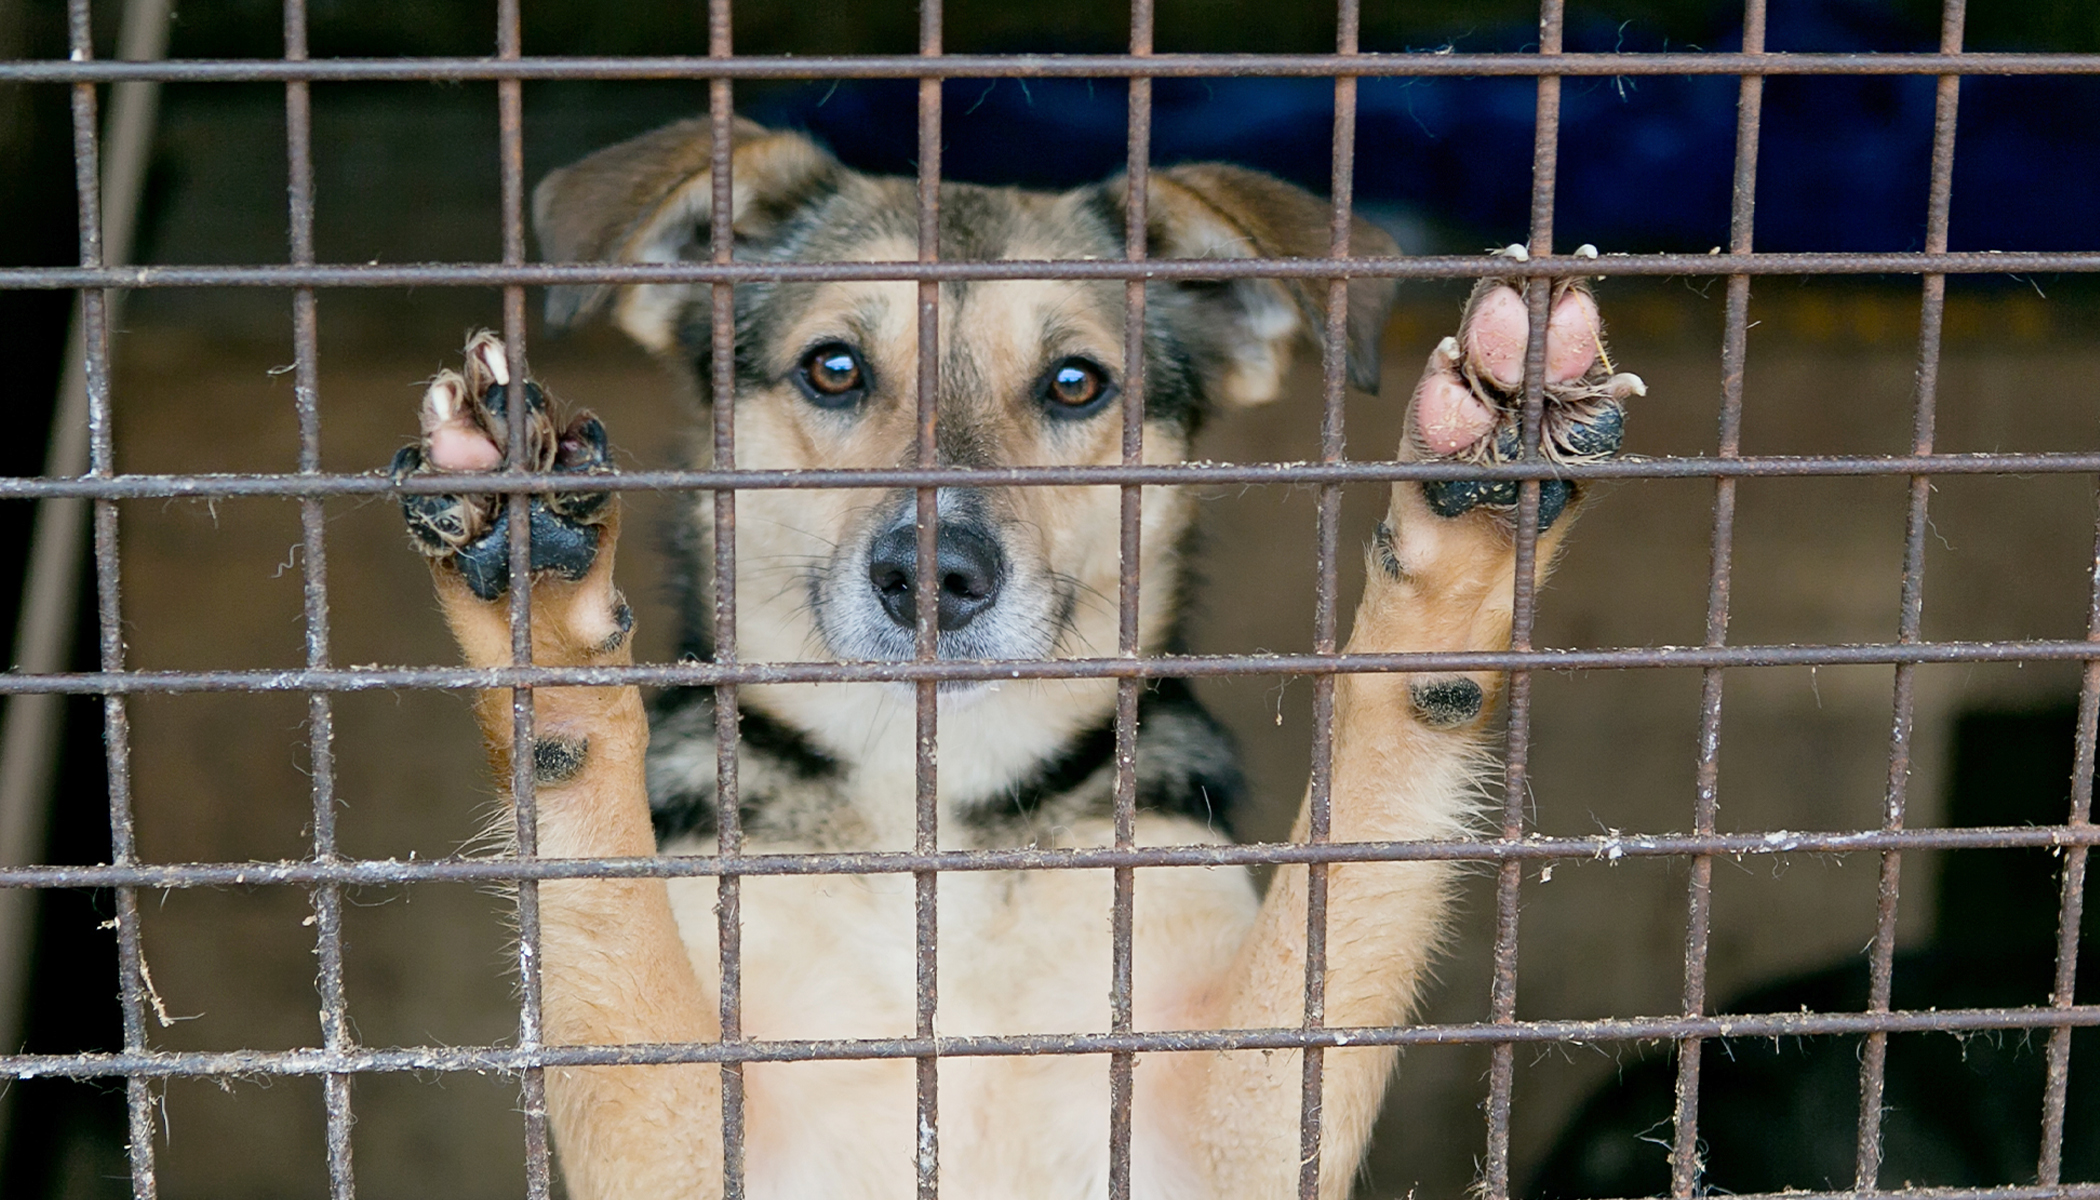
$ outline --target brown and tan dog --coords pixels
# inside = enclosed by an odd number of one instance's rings
[[[1120,462],[1125,303],[1120,281],[944,283],[938,311],[940,461],[969,467]],[[897,282],[767,282],[735,290],[737,465],[750,468],[879,468],[914,460],[917,285]],[[937,592],[940,656],[997,660],[1115,655],[1119,504],[1113,487],[942,489]],[[912,656],[918,571],[910,491],[749,491],[738,498],[736,626],[740,660],[900,660]],[[710,694],[672,693],[649,715],[635,689],[554,688],[537,693],[539,852],[552,857],[712,853],[716,761]],[[910,849],[913,839],[914,720],[911,688],[869,682],[741,689],[740,804],[750,850]],[[943,685],[938,764],[943,846],[1111,845],[1112,681],[1061,680]],[[545,1038],[561,1044],[704,1042],[719,1037],[713,881],[632,879],[542,885]],[[1106,871],[948,873],[939,879],[939,1031],[946,1035],[1099,1032],[1109,1027],[1111,882]],[[913,882],[902,875],[746,878],[742,886],[744,1036],[800,1039],[910,1036],[914,1029]],[[1284,866],[1262,896],[1242,869],[1148,868],[1136,877],[1134,1021],[1138,1030],[1297,1026],[1303,1018],[1307,872]],[[1337,841],[1452,837],[1465,832],[1488,760],[1483,731],[1500,678],[1344,674],[1336,692],[1331,835]],[[1141,1055],[1135,1074],[1132,1194],[1148,1197],[1284,1197],[1297,1186],[1301,1066],[1293,1052]],[[1514,483],[1395,485],[1347,648],[1354,653],[1504,648],[1511,633]],[[1094,1056],[945,1059],[940,1067],[940,1183],[954,1197],[1089,1197],[1107,1194],[1109,1074]],[[914,1186],[913,1066],[889,1061],[753,1064],[747,1068],[747,1188],[754,1197],[909,1197]],[[1143,430],[1147,462],[1179,461],[1207,414],[1276,397],[1294,344],[1321,331],[1324,290],[1253,279],[1148,286]],[[588,1199],[721,1194],[719,1073],[703,1065],[554,1070],[551,1113],[570,1194]],[[699,119],[609,148],[547,178],[534,197],[539,236],[549,259],[662,262],[704,257],[709,241],[709,124]],[[747,261],[908,261],[917,258],[914,183],[851,172],[805,138],[742,124],[734,150],[736,255]],[[1330,872],[1326,1022],[1335,1027],[1405,1022],[1439,940],[1455,877],[1449,863],[1339,865]],[[1484,280],[1416,388],[1402,457],[1488,461],[1512,455],[1528,321],[1516,290]],[[618,502],[602,491],[534,501],[533,661],[544,664],[626,664],[631,617],[613,581]],[[1329,206],[1292,186],[1227,165],[1157,170],[1148,199],[1150,252],[1160,258],[1318,257],[1327,251]],[[397,473],[481,470],[499,463],[505,406],[525,397],[534,430],[526,461],[553,471],[609,471],[596,420],[557,421],[536,386],[511,380],[496,339],[482,334],[425,396],[422,440],[397,458]],[[1141,845],[1216,842],[1241,782],[1229,740],[1178,681],[1145,692],[1137,768]],[[943,184],[942,260],[1116,259],[1123,253],[1124,182],[1056,194]],[[406,502],[449,622],[471,665],[508,663],[506,526],[497,499],[431,495]],[[1582,286],[1559,287],[1549,328],[1547,449],[1566,458],[1612,454],[1634,376],[1607,376],[1595,304]],[[602,309],[706,396],[713,339],[706,286],[554,289],[548,315],[558,325]],[[1323,1196],[1347,1194],[1395,1057],[1389,1048],[1330,1050],[1324,1081]],[[1158,654],[1175,636],[1193,501],[1178,487],[1143,494],[1141,650]],[[1349,286],[1350,381],[1372,389],[1391,283],[1360,279]],[[686,523],[692,652],[707,653],[711,500],[697,496]],[[1567,530],[1572,487],[1542,485],[1541,576]],[[499,766],[509,749],[508,695],[486,694],[478,710]],[[1389,238],[1359,222],[1355,253],[1393,254]]]

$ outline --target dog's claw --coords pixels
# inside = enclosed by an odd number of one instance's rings
[[[499,470],[509,441],[508,398],[521,389],[527,405],[526,442],[520,465],[532,471],[572,474],[612,474],[608,439],[603,424],[589,413],[580,414],[563,429],[555,424],[544,389],[528,378],[514,385],[504,344],[492,333],[478,332],[465,347],[465,372],[442,371],[426,389],[421,411],[422,439],[396,453],[388,472],[397,482],[418,475]],[[420,551],[454,568],[477,597],[493,601],[510,583],[509,512],[504,497],[494,495],[407,494],[402,497],[404,516]],[[609,491],[534,494],[529,503],[530,569],[572,580],[581,578],[595,561],[603,525],[612,511]]]
[[[500,338],[491,331],[484,330],[470,336],[465,352],[471,365],[479,368],[489,381],[498,386],[507,385],[510,381],[510,375],[507,350]]]
[[[1458,335],[1441,340],[1415,393],[1408,423],[1410,458],[1488,464],[1518,461],[1523,457],[1520,430],[1526,356],[1529,348],[1529,313],[1517,280],[1483,279],[1468,299]],[[1605,347],[1597,307],[1584,280],[1558,280],[1549,299],[1540,454],[1554,464],[1592,461],[1616,455],[1624,438],[1624,400],[1647,393],[1639,376],[1617,371]],[[1433,512],[1454,518],[1481,508],[1511,514],[1521,494],[1515,480],[1458,480],[1426,482],[1422,488]],[[1573,501],[1576,487],[1567,480],[1542,480],[1539,497],[1539,528],[1549,527]],[[1494,257],[1519,262],[1529,261],[1523,247],[1514,245],[1495,252]],[[1594,246],[1578,248],[1577,257],[1596,257]]]

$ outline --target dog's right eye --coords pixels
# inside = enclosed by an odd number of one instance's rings
[[[807,352],[799,363],[794,378],[808,400],[821,407],[835,409],[850,407],[864,399],[867,389],[867,371],[859,353],[846,343],[830,342],[818,345]]]

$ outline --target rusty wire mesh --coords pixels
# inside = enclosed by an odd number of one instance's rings
[[[743,1063],[868,1058],[915,1059],[920,1130],[936,1130],[942,1057],[1080,1053],[1105,1057],[1111,1085],[1110,1195],[1129,1195],[1133,1055],[1229,1049],[1302,1049],[1301,1196],[1319,1191],[1322,1049],[1343,1045],[1489,1044],[1483,1195],[1508,1198],[1514,1048],[1525,1043],[1671,1041],[1678,1046],[1672,1194],[1699,1191],[1699,1044],[1718,1036],[1863,1035],[1854,1191],[1878,1195],[1887,1036],[1910,1031],[2046,1030],[2047,1077],[2034,1186],[1900,1193],[2004,1198],[2100,1196],[2100,1184],[2060,1181],[2072,1030],[2100,1024],[2100,1007],[2073,1002],[2091,818],[2100,675],[2100,568],[2084,640],[1925,641],[1920,622],[1929,495],[1936,475],[2100,474],[2100,453],[1934,453],[1935,400],[1948,274],[2100,270],[2100,252],[1949,253],[1947,239],[1959,80],[1971,74],[2100,74],[2100,56],[1965,53],[1962,0],[1946,0],[1939,54],[1766,54],[1763,0],[1747,0],[1740,53],[1562,54],[1563,0],[1544,0],[1536,54],[1360,54],[1357,0],[1342,0],[1333,55],[1154,55],[1151,0],[1134,0],[1126,56],[943,56],[940,0],[923,0],[916,57],[739,59],[731,47],[731,0],[710,0],[706,58],[523,58],[518,0],[501,0],[494,59],[310,60],[304,0],[285,0],[282,59],[124,63],[94,59],[88,0],[70,0],[71,60],[0,63],[0,80],[71,86],[79,211],[79,266],[0,268],[0,288],[78,289],[87,333],[93,465],[81,478],[0,478],[4,498],[92,500],[101,662],[91,673],[0,676],[0,692],[102,695],[113,843],[107,864],[0,868],[0,887],[114,889],[124,1048],[114,1053],[0,1055],[0,1076],[122,1079],[128,1091],[132,1185],[140,1197],[156,1194],[153,1080],[174,1076],[322,1076],[331,1196],[353,1197],[351,1080],[362,1072],[499,1071],[522,1081],[528,1194],[543,1198],[551,1185],[543,1071],[552,1065],[719,1063],[726,1193],[743,1194]],[[527,286],[582,282],[709,284],[715,310],[711,467],[556,479],[511,472],[401,480],[320,470],[315,289],[406,285],[500,287],[513,373],[523,373]],[[936,464],[933,342],[942,280],[1032,278],[1125,280],[1131,396],[1140,396],[1145,281],[1250,276],[1328,281],[1321,452],[1316,463],[1144,465],[1138,403],[1125,403],[1121,466],[961,469]],[[1532,316],[1522,462],[1500,467],[1350,459],[1344,441],[1342,348],[1348,278],[1470,278],[1477,258],[1352,256],[1349,244],[1358,77],[1515,75],[1537,79],[1527,299]],[[528,499],[553,488],[712,492],[714,660],[601,668],[531,666],[526,593],[511,591],[514,666],[498,669],[339,666],[330,658],[324,498],[483,489],[509,495],[512,579],[528,573]],[[887,664],[740,661],[735,640],[736,496],[750,488],[915,487],[919,555],[934,557],[936,487],[1080,484],[1121,488],[1120,654],[1110,658],[1017,662],[937,661],[933,571],[918,575],[917,660]],[[533,688],[577,684],[712,687],[718,752],[718,854],[701,857],[551,860],[536,857],[532,755],[513,754],[517,853],[409,862],[347,859],[336,849],[332,703],[338,693],[374,689],[513,688],[515,747],[533,744]],[[1488,477],[1521,480],[1519,530],[1534,530],[1541,478],[1714,480],[1704,644],[1573,651],[1534,645],[1533,533],[1519,536],[1515,629],[1508,651],[1343,655],[1336,640],[1341,487],[1346,483]],[[760,279],[916,280],[920,300],[917,456],[912,465],[884,471],[750,472],[735,467],[732,287]],[[97,85],[123,80],[283,82],[289,135],[291,240],[284,265],[107,266],[100,239]],[[708,79],[714,126],[714,215],[709,261],[639,265],[527,263],[521,86],[529,79]],[[139,475],[114,469],[105,288],[291,287],[300,457],[291,474]],[[1101,262],[937,262],[943,78],[1128,78],[1129,212],[1125,259]],[[738,79],[918,79],[918,262],[738,264],[730,256],[730,119]],[[365,266],[316,262],[310,84],[344,80],[494,80],[498,91],[502,199],[501,262]],[[1150,261],[1145,208],[1153,77],[1287,74],[1334,79],[1331,248],[1319,260]],[[1721,277],[1726,285],[1719,454],[1553,467],[1538,457],[1546,305],[1552,279],[1572,274]],[[1564,76],[1730,75],[1739,79],[1731,235],[1724,253],[1580,259],[1552,252],[1561,81]],[[145,497],[295,497],[302,516],[306,662],[293,670],[137,671],[126,666],[117,502]],[[1868,274],[1917,276],[1923,293],[1911,446],[1902,456],[1750,457],[1739,449],[1751,277]],[[1762,93],[1768,76],[1895,73],[1938,77],[1925,248],[1906,254],[1758,254],[1752,244]],[[737,821],[737,688],[752,683],[886,680],[915,686],[919,721],[916,837],[910,851],[746,854]],[[1137,626],[1139,516],[1145,484],[1292,483],[1317,490],[1318,581],[1314,650],[1296,655],[1140,656]],[[309,697],[312,855],[283,862],[145,862],[134,849],[127,698],[146,692],[289,691]],[[718,878],[722,1039],[700,1045],[546,1045],[539,1026],[538,880],[645,876]],[[935,798],[939,682],[1017,678],[1115,678],[1115,845],[1090,849],[941,850]],[[1283,674],[1311,676],[1315,686],[1310,837],[1303,843],[1138,848],[1133,839],[1137,694],[1147,678]],[[1339,672],[1505,670],[1511,676],[1502,808],[1492,834],[1454,842],[1334,843],[1328,840],[1329,747]],[[935,882],[940,872],[1091,869],[1114,871],[1111,1028],[1087,1035],[943,1036],[935,1028]],[[916,883],[917,1001],[913,1037],[771,1042],[741,1035],[739,880],[746,875],[911,873]],[[1130,1017],[1133,871],[1144,866],[1286,863],[1310,866],[1304,1021],[1286,1029],[1137,1032]],[[1910,484],[1900,616],[1894,640],[1869,644],[1737,645],[1728,643],[1737,482],[1746,477],[1901,476]],[[234,884],[305,887],[313,898],[321,1038],[303,1050],[178,1052],[150,1048],[140,954],[138,890]],[[520,939],[518,1033],[511,1045],[383,1048],[358,1044],[345,1011],[341,922],[345,887],[441,880],[514,883]],[[1716,820],[1723,677],[1732,667],[1889,664],[1896,675],[1882,826],[1814,833],[1720,832]],[[1457,859],[1492,865],[1498,899],[1490,1018],[1481,1022],[1338,1030],[1323,1022],[1325,872],[1330,863]],[[1693,827],[1684,834],[1541,837],[1526,832],[1533,672],[1697,668],[1703,679]],[[2071,806],[2061,826],[1908,828],[1914,673],[1921,664],[2047,661],[2084,663]],[[1688,862],[1682,1010],[1671,1015],[1582,1021],[1516,1019],[1518,891],[1523,864],[1601,855]],[[1823,851],[1875,853],[1882,864],[1865,1011],[1711,1015],[1707,987],[1711,875],[1715,857]],[[2049,1006],[1900,1012],[1889,1005],[1901,861],[1919,850],[2048,846],[2063,852],[2055,986]],[[919,1195],[938,1193],[938,1137],[916,1147]],[[523,405],[512,407],[510,445],[522,445]]]

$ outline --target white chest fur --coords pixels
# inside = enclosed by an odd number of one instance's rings
[[[1105,1032],[1110,1022],[1112,877],[1106,869],[945,873],[938,880],[937,1034],[951,1035]],[[757,1039],[894,1038],[914,1034],[915,992],[914,883],[908,874],[745,878],[742,884],[743,1032]],[[942,1058],[939,1070],[939,1145],[943,1194],[991,1198],[1106,1196],[1110,1074],[1105,1054]],[[748,1188],[754,1198],[826,1197],[906,1200],[914,1185],[915,1070],[911,1059],[751,1064],[746,1071]],[[1164,868],[1137,871],[1133,917],[1133,1020],[1138,1030],[1187,1028],[1192,1009],[1227,969],[1257,910],[1251,880],[1240,868]],[[1190,1193],[1194,1182],[1173,1130],[1163,1127],[1146,1095],[1164,1084],[1164,1069],[1139,1058],[1133,1130],[1133,1187],[1137,1195],[1165,1198]],[[709,989],[720,987],[715,884],[710,878],[672,881],[671,900],[696,969]],[[1205,830],[1178,819],[1141,821],[1140,842],[1163,844],[1212,840]],[[1106,823],[1070,830],[1077,845],[1108,844]],[[667,853],[704,851],[688,844],[667,846]],[[806,848],[752,845],[756,853]]]

